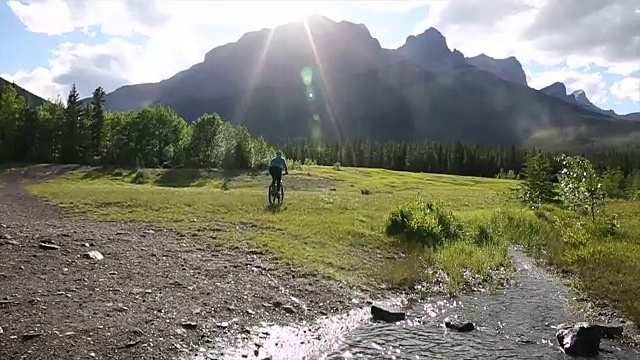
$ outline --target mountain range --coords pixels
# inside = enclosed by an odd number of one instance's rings
[[[203,61],[160,82],[123,86],[106,95],[105,107],[117,111],[132,110],[159,103],[171,106],[189,122],[206,112],[215,112],[235,124],[243,124],[253,133],[274,141],[308,138],[327,139],[345,139],[461,141],[487,145],[504,144],[556,145],[563,142],[583,143],[606,139],[618,139],[640,133],[640,122],[629,121],[612,112],[599,109],[588,100],[583,91],[567,95],[565,85],[557,83],[538,91],[529,87],[522,66],[516,58],[494,59],[484,54],[466,59],[460,51],[448,47],[446,39],[437,29],[430,28],[418,35],[409,36],[400,48],[384,49],[364,25],[346,21],[336,22],[323,16],[311,16],[303,22],[296,22],[244,34],[238,41],[216,47],[206,54]]]

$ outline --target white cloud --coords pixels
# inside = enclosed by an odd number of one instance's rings
[[[499,58],[514,56],[524,64],[535,62],[547,66],[563,64],[572,68],[579,68],[592,64],[607,68],[608,72],[623,75],[627,75],[639,70],[640,50],[640,24],[633,12],[627,10],[639,7],[631,0],[622,0],[606,2],[588,2],[545,0],[449,0],[432,6],[428,18],[414,30],[418,33],[431,26],[438,28],[447,38],[449,46],[460,49],[466,56],[475,56],[482,53]],[[551,25],[558,31],[550,33],[546,29]],[[548,24],[553,14],[555,23]]]
[[[458,49],[469,57],[483,53],[496,58],[516,57],[523,65],[530,86],[540,88],[562,80],[569,90],[583,89],[593,103],[604,103],[610,94],[617,96],[626,92],[610,92],[601,74],[586,70],[595,66],[605,68],[607,73],[626,76],[640,71],[640,22],[637,17],[640,8],[635,0],[598,1],[545,0],[449,0],[431,6],[428,18],[417,26],[415,32],[420,33],[432,26],[437,28],[446,36],[449,46]],[[531,69],[540,69],[539,65],[548,66],[565,66],[564,70],[538,73],[534,73]],[[628,81],[625,89],[630,89]]]
[[[628,99],[635,103],[640,103],[640,78],[636,77],[628,77],[616,82],[611,86],[610,90],[613,95],[620,99]]]
[[[141,82],[158,81],[201,61],[205,53],[216,46],[237,40],[245,32],[265,28],[300,19],[313,13],[318,13],[336,20],[349,20],[353,10],[381,13],[389,12],[404,13],[431,1],[355,1],[351,2],[323,1],[294,2],[288,1],[191,1],[187,0],[171,1],[156,0],[90,1],[62,0],[11,0],[6,3],[30,31],[52,35],[64,34],[78,29],[90,35],[96,32],[118,37],[126,37],[135,33],[143,35],[148,39],[142,47],[128,43],[125,39],[115,38],[104,44],[94,46],[63,44],[54,52],[48,67],[41,67],[31,71],[19,71],[11,77],[22,86],[42,96],[49,97],[68,91],[71,81],[77,81],[82,96],[88,96],[89,87],[102,80],[107,91],[114,90],[113,86]],[[110,53],[114,62],[103,69],[90,69],[99,57],[103,62]],[[384,27],[374,28],[367,24],[373,35],[389,30]]]
[[[116,37],[106,43],[94,46],[75,44],[62,44],[54,51],[48,65],[29,71],[20,71],[10,76],[20,85],[40,95],[48,97],[66,92],[71,81],[77,81],[85,97],[92,86],[102,85],[109,91],[122,84],[155,81],[166,78],[202,60],[205,53],[215,46],[237,40],[243,33],[299,19],[312,13],[319,13],[335,20],[353,20],[353,11],[365,11],[372,14],[389,13],[405,13],[420,6],[429,5],[428,18],[417,26],[416,32],[420,33],[430,26],[438,28],[446,37],[450,47],[459,49],[468,57],[482,53],[499,58],[515,56],[523,63],[530,85],[540,87],[563,80],[570,89],[582,88],[594,103],[604,102],[609,95],[619,96],[629,85],[608,89],[600,74],[577,70],[596,65],[606,68],[607,72],[628,76],[640,70],[640,62],[627,57],[634,52],[620,50],[616,58],[608,57],[604,47],[605,39],[597,34],[626,26],[632,32],[634,24],[619,10],[631,4],[632,0],[621,0],[600,6],[607,11],[594,10],[594,14],[604,14],[610,22],[594,27],[589,17],[584,15],[585,5],[574,17],[585,26],[576,31],[567,25],[557,32],[558,36],[566,34],[584,42],[592,38],[601,42],[591,48],[574,46],[571,51],[562,52],[543,28],[537,37],[529,33],[546,18],[553,7],[560,7],[552,0],[501,0],[341,1],[208,1],[186,0],[114,0],[92,1],[62,0],[13,0],[6,2],[30,31],[48,34],[64,34],[78,29],[88,34],[98,32]],[[528,66],[534,64],[549,66],[561,64],[567,68],[556,72],[532,73]],[[374,38],[390,30],[387,24],[367,24]],[[148,39],[142,46],[128,43],[126,37],[135,33],[142,34]],[[401,45],[407,34],[402,34],[392,45]],[[555,13],[572,15],[563,8]],[[629,46],[640,46],[640,42],[631,42]],[[541,43],[540,38],[548,39]]]

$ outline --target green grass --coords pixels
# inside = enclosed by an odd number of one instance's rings
[[[576,227],[576,220],[567,220],[567,213],[556,206],[546,206],[535,212],[524,208],[503,194],[516,185],[516,181],[431,174],[411,173],[374,169],[304,166],[284,178],[285,202],[281,207],[267,207],[268,174],[197,170],[119,170],[69,173],[45,182],[30,185],[30,190],[81,215],[101,220],[144,222],[196,234],[219,246],[237,245],[258,247],[307,271],[366,285],[384,282],[390,285],[408,285],[428,279],[427,268],[439,268],[446,272],[452,294],[461,288],[466,270],[475,273],[487,281],[492,281],[490,270],[508,265],[508,245],[514,243],[526,245],[537,256],[559,269],[574,274],[579,286],[593,297],[606,300],[629,315],[636,323],[640,322],[640,202],[616,202],[609,204],[608,211],[620,213],[620,228],[615,235],[606,236],[594,226]],[[455,241],[447,241],[434,248],[413,246],[397,238],[385,235],[386,217],[401,204],[413,201],[418,193],[422,196],[439,202],[465,224],[466,235]]]
[[[363,284],[370,284],[385,281],[393,285],[402,284],[401,277],[414,281],[420,280],[422,275],[401,270],[408,262],[400,255],[405,249],[384,233],[385,217],[399,203],[413,200],[418,193],[440,201],[464,220],[471,221],[488,216],[502,201],[498,194],[515,184],[511,181],[429,174],[406,173],[375,169],[342,168],[336,171],[332,167],[306,166],[284,178],[285,202],[281,207],[267,207],[268,175],[198,170],[160,170],[146,169],[137,171],[119,170],[70,173],[29,187],[32,191],[79,214],[101,220],[147,222],[170,228],[206,234],[214,229],[225,228],[225,236],[217,236],[219,242],[242,242],[265,249],[278,257],[312,272]],[[504,260],[500,253],[494,256],[493,248],[467,244],[468,254],[467,264],[474,269],[481,268],[480,264],[496,265]],[[446,270],[459,267],[445,263],[456,258],[446,254],[458,251],[448,246],[428,257]]]

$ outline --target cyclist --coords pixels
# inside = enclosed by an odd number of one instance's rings
[[[285,174],[288,174],[288,170],[286,162],[282,155],[281,151],[278,150],[275,157],[270,161],[269,172],[272,178],[271,187],[277,182],[276,191],[278,194],[280,191],[281,182],[282,178],[283,172],[284,169]]]

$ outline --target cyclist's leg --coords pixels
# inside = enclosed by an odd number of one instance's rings
[[[272,178],[270,186],[274,186],[276,182],[276,180],[277,172],[276,174],[277,169],[276,167],[270,166],[269,168],[269,172]]]
[[[282,169],[280,168],[278,168],[276,172],[277,188],[276,187],[278,194],[280,191],[281,187],[282,173]]]

